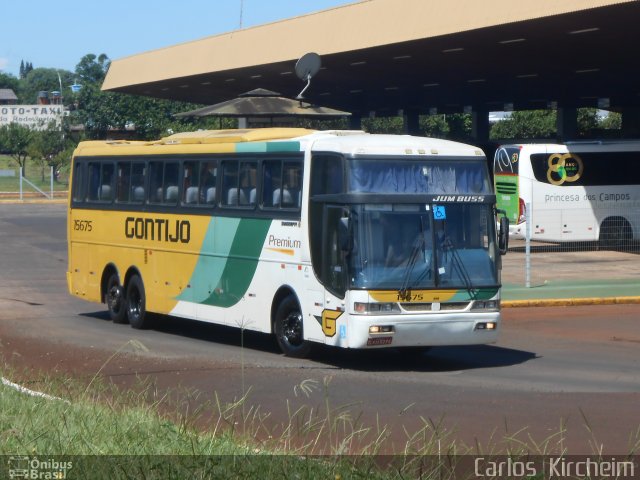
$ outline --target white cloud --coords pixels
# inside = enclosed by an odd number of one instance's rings
[[[5,69],[5,67],[9,64],[9,60],[5,58],[0,57],[0,70]]]

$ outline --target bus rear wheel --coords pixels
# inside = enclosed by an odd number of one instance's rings
[[[311,344],[304,340],[303,317],[301,309],[295,296],[289,294],[280,304],[276,311],[274,322],[275,322],[274,328],[277,341],[280,348],[285,355],[294,358],[303,358],[308,356],[311,350]]]
[[[144,286],[142,280],[138,275],[135,275],[130,278],[126,291],[126,311],[129,322],[132,327],[138,329],[145,329],[149,327],[149,322],[148,315],[146,311],[146,300]]]
[[[118,275],[114,273],[110,275],[107,281],[105,297],[105,302],[107,306],[111,320],[115,323],[121,324],[127,322],[127,312],[125,305],[124,289],[120,284]]]
[[[625,219],[621,217],[611,217],[604,220],[600,228],[599,240],[600,246],[606,249],[618,249],[623,247],[631,241],[633,237],[633,233],[629,222]]]

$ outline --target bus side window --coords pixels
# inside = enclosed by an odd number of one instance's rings
[[[164,197],[164,203],[176,204],[179,198],[179,189],[178,185],[179,169],[179,164],[176,162],[165,162],[163,185]]]
[[[150,203],[155,203],[176,204],[179,196],[178,179],[179,164],[176,162],[155,162],[150,162],[149,199]]]
[[[188,205],[193,205],[198,204],[199,196],[199,173],[198,162],[189,161],[184,163],[182,186],[183,184],[183,196],[182,203]]]
[[[98,201],[98,190],[100,186],[101,182],[101,171],[100,164],[92,162],[87,165],[88,170],[87,181],[88,183],[86,191],[86,201]]]
[[[309,225],[309,238],[313,269],[321,268],[330,252],[323,252],[323,237],[326,233],[323,226],[324,208],[324,203],[313,200],[313,196],[327,194],[340,193],[344,190],[343,159],[340,155],[317,154],[312,157],[311,166],[310,200],[308,205]],[[314,270],[316,275],[326,281],[330,272]]]
[[[239,166],[238,162],[230,161],[225,161],[222,165],[223,184],[222,185],[222,204],[225,206],[238,206],[238,172]]]
[[[117,167],[117,176],[116,183],[117,187],[116,196],[117,201],[121,203],[125,202],[129,202],[130,198],[131,182],[131,162],[118,162]]]
[[[87,200],[94,202],[111,202],[113,198],[112,190],[113,188],[114,166],[111,162],[91,162],[89,165],[89,176],[88,174],[89,188],[87,194]]]
[[[315,155],[312,160],[311,183],[311,195],[341,193],[344,189],[344,182],[342,157],[333,155]]]
[[[239,205],[255,205],[257,197],[257,162],[241,162],[240,167],[240,176]]]
[[[215,205],[216,201],[217,162],[218,160],[209,160],[200,162],[200,186],[199,191],[200,199],[200,203],[211,205]]]
[[[257,188],[257,161],[247,162],[228,161],[223,163],[223,191],[222,202],[224,206],[252,206],[256,204]]]
[[[339,297],[344,299],[345,289],[345,271],[343,270],[344,260],[344,253],[340,248],[338,236],[338,229],[343,213],[343,207],[325,206],[324,247],[322,254],[322,271],[320,277],[327,289]]]
[[[284,162],[283,175],[283,194],[281,200],[281,206],[284,208],[298,208],[301,206],[302,192],[301,188],[302,172],[301,164],[298,162]]]
[[[134,203],[140,203],[144,202],[145,198],[145,175],[146,175],[144,162],[135,162],[132,164],[131,177],[131,192],[130,201]]]
[[[73,202],[80,202],[84,201],[84,192],[85,180],[84,175],[85,169],[83,168],[84,164],[79,162],[74,163],[73,180]]]
[[[155,161],[149,163],[149,203],[160,203],[162,200],[162,193],[163,171],[163,163]]]
[[[262,189],[262,206],[268,208],[279,207],[282,187],[282,164],[281,160],[269,160],[263,162]]]

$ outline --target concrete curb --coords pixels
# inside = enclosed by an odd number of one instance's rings
[[[564,306],[576,306],[599,305],[628,304],[640,304],[640,296],[629,296],[625,297],[604,297],[600,298],[596,297],[558,299],[541,299],[519,300],[511,300],[501,301],[501,306],[505,308],[545,307]]]
[[[16,199],[0,199],[0,204],[66,204],[69,200],[66,198],[55,198],[53,199],[22,199],[24,200]]]

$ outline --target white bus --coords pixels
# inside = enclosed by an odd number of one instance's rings
[[[512,236],[523,238],[526,233],[525,206],[530,204],[531,224],[530,233],[533,240],[557,242],[576,241],[598,241],[605,247],[616,248],[640,237],[640,142],[636,141],[584,141],[561,144],[523,144],[503,145],[495,152],[493,173],[498,208],[505,210],[510,221],[510,232]]]
[[[475,147],[446,141],[406,136],[371,135],[360,132],[316,132],[299,128],[184,132],[153,142],[81,142],[74,154],[68,216],[69,264],[67,275],[70,293],[87,300],[106,303],[112,320],[144,329],[150,325],[152,312],[275,334],[283,353],[298,358],[307,355],[313,343],[349,348],[416,347],[494,343],[500,324],[500,254],[506,251],[508,225],[502,220],[500,239],[496,232],[495,199],[484,154]]]

